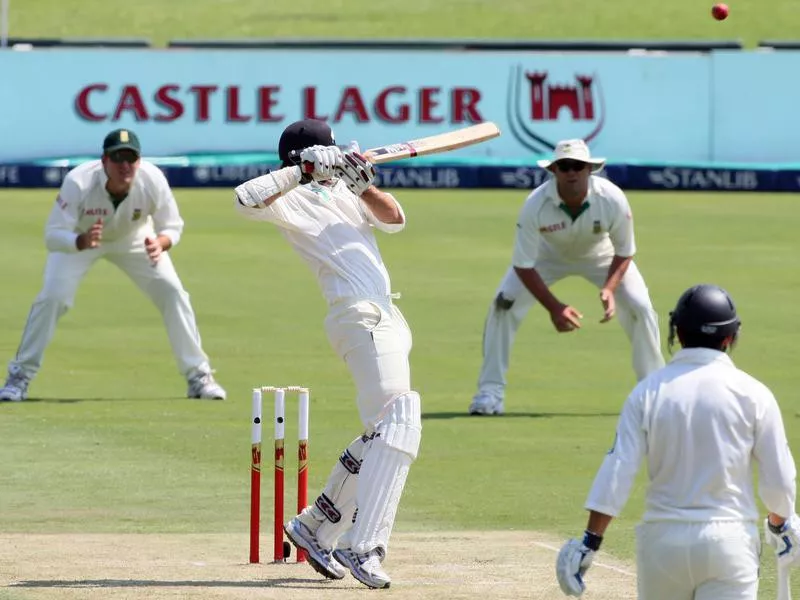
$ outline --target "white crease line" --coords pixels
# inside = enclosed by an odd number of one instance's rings
[[[606,564],[595,561],[593,561],[591,566],[596,566],[600,567],[628,576],[632,577],[636,577],[636,574],[626,569],[621,568]],[[534,545],[543,548],[550,550],[557,553],[561,550],[559,548],[545,543],[537,542],[533,542]]]

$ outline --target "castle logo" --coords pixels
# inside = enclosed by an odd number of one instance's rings
[[[537,154],[550,153],[560,139],[580,138],[589,143],[599,135],[603,128],[605,120],[605,106],[599,79],[595,76],[573,74],[574,85],[567,85],[560,82],[553,82],[548,71],[524,71],[520,65],[511,69],[509,79],[507,101],[507,114],[510,132],[525,148]]]

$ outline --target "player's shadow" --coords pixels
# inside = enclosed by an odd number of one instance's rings
[[[478,420],[491,420],[509,418],[532,418],[536,419],[559,418],[569,418],[573,417],[584,418],[609,417],[618,418],[619,412],[578,412],[572,413],[550,412],[506,412],[501,415],[471,415],[465,411],[451,412],[443,411],[441,412],[425,412],[421,415],[423,420],[469,419]]]
[[[40,397],[28,398],[21,402],[0,402],[0,406],[6,405],[24,405],[30,403],[48,403],[67,404],[72,403],[95,402],[166,402],[187,401],[191,400],[184,397],[179,397],[163,397],[159,398],[155,397],[143,397],[139,398],[121,397]]]
[[[326,587],[335,586],[335,582],[324,580],[308,578],[276,578],[272,579],[237,581],[212,580],[208,581],[192,580],[165,580],[115,579],[79,580],[37,580],[23,581],[11,583],[8,587],[14,588],[73,589],[87,589],[96,588],[100,589],[121,588],[165,588],[170,587],[181,588],[185,587],[212,588],[294,588],[304,589],[309,588],[322,590]],[[344,588],[339,586],[334,588],[340,590]]]

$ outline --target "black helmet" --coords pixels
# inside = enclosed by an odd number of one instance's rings
[[[324,121],[312,119],[305,119],[288,125],[281,135],[279,142],[278,153],[283,166],[288,166],[298,164],[299,158],[291,154],[315,145],[331,146],[335,144],[334,135],[329,125]]]
[[[727,338],[733,336],[731,347],[736,340],[741,325],[732,299],[725,290],[715,285],[701,284],[692,287],[683,293],[679,299],[675,308],[670,314],[668,344],[671,348],[677,331],[683,347],[705,347],[722,350],[721,343]]]

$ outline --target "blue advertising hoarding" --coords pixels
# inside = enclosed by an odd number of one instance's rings
[[[761,162],[784,163],[798,161],[797,142],[800,137],[800,80],[797,75],[800,71],[800,51],[766,52],[739,52],[721,51],[713,54],[714,109],[712,113],[714,146],[712,159],[740,162]]]
[[[712,111],[711,64],[707,55],[554,54],[529,52],[337,51],[291,50],[216,51],[75,49],[0,53],[0,115],[0,162],[20,162],[39,158],[97,154],[103,135],[112,128],[127,126],[140,134],[146,156],[161,156],[202,152],[272,151],[281,132],[288,123],[303,117],[327,118],[342,143],[355,138],[365,148],[422,137],[485,120],[498,122],[504,135],[485,144],[457,151],[455,157],[515,159],[548,153],[559,138],[580,137],[588,140],[594,153],[619,160],[676,161],[708,160],[713,145],[709,116]],[[341,65],[357,65],[358,69],[343,69]]]

